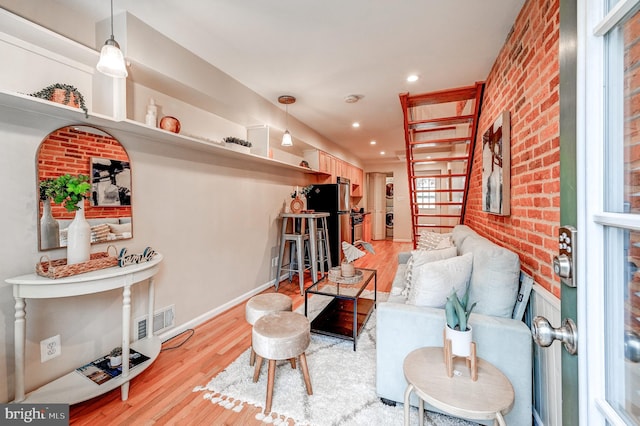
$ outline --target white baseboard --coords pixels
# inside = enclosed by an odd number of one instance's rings
[[[400,238],[395,238],[394,237],[393,242],[410,242],[414,241],[412,239]]]
[[[185,331],[196,327],[213,318],[223,312],[239,304],[270,287],[275,285],[275,279],[237,297],[222,305],[202,314],[159,335],[158,336],[163,343]],[[280,279],[282,280],[289,275],[283,275]]]

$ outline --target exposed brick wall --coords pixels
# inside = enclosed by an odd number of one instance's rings
[[[465,223],[485,237],[518,253],[523,270],[532,275],[535,281],[559,297],[560,286],[552,271],[552,258],[557,252],[557,235],[560,217],[559,148],[559,0],[528,0],[524,5],[507,40],[487,77],[472,169]],[[511,216],[502,217],[482,212],[482,135],[504,110],[511,112]]]
[[[127,153],[117,140],[77,130],[71,127],[67,127],[53,132],[44,140],[40,146],[37,158],[38,164],[38,181],[48,178],[54,178],[67,173],[73,175],[82,174],[90,176],[91,158],[98,157],[125,161],[129,161]],[[88,199],[85,203],[85,218],[131,217],[131,206],[105,207],[91,206]],[[65,208],[60,205],[52,204],[52,214],[59,219],[72,219],[76,214],[67,212]]]
[[[636,12],[634,16],[623,25],[624,42],[625,46],[624,55],[624,107],[625,121],[624,136],[625,158],[625,190],[624,199],[630,202],[630,211],[636,214],[640,213],[640,199],[637,195],[640,191],[640,53],[640,12]],[[640,273],[635,272],[627,288],[625,308],[625,328],[640,334],[640,323],[637,319],[640,315]],[[629,259],[636,267],[640,266],[640,232],[630,232]]]

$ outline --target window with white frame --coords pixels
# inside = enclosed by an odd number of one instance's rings
[[[429,177],[427,178],[416,178],[416,201],[420,209],[435,209],[436,197],[436,178]]]

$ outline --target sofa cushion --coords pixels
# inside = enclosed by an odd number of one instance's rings
[[[402,295],[408,297],[411,287],[415,283],[414,272],[416,268],[427,263],[453,257],[457,255],[457,251],[455,247],[449,247],[449,248],[437,250],[413,250],[411,258],[408,263],[408,268],[406,274],[406,285]]]
[[[478,234],[473,230],[469,227],[465,225],[458,225],[454,227],[454,228],[451,234],[451,238],[454,245],[460,248],[464,240],[469,236],[477,236]]]
[[[393,280],[390,295],[400,295],[404,289],[406,285],[406,280],[405,275],[408,268],[408,264],[404,264],[400,263],[402,264],[398,264],[397,270]]]
[[[441,249],[452,247],[454,247],[454,244],[453,244],[450,236],[442,238],[435,248],[436,250]]]
[[[463,255],[435,261],[423,264],[415,268],[414,273],[415,278],[410,290],[408,298],[406,303],[420,306],[441,308],[445,306],[448,297],[454,289],[459,298],[463,297],[466,291],[472,270],[473,256],[472,252]]]
[[[474,312],[487,315],[511,318],[516,300],[519,286],[520,264],[519,257],[514,252],[499,246],[480,236],[468,235],[463,241],[460,247],[460,254],[473,253],[473,267],[470,282],[470,288],[469,303],[477,303]]]
[[[445,234],[432,231],[424,230],[420,232],[417,244],[417,249],[429,250],[437,248],[438,245],[442,239],[452,236],[450,233]]]

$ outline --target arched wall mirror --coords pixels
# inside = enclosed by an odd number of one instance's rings
[[[67,228],[75,216],[75,212],[68,212],[61,204],[57,204],[40,193],[40,182],[66,174],[90,176],[91,185],[91,197],[85,201],[85,216],[91,226],[91,243],[98,243],[132,238],[131,173],[129,157],[124,148],[115,138],[100,129],[79,125],[60,128],[50,133],[41,143],[37,155],[37,193],[39,198],[38,231],[39,250],[47,250],[67,246]]]

